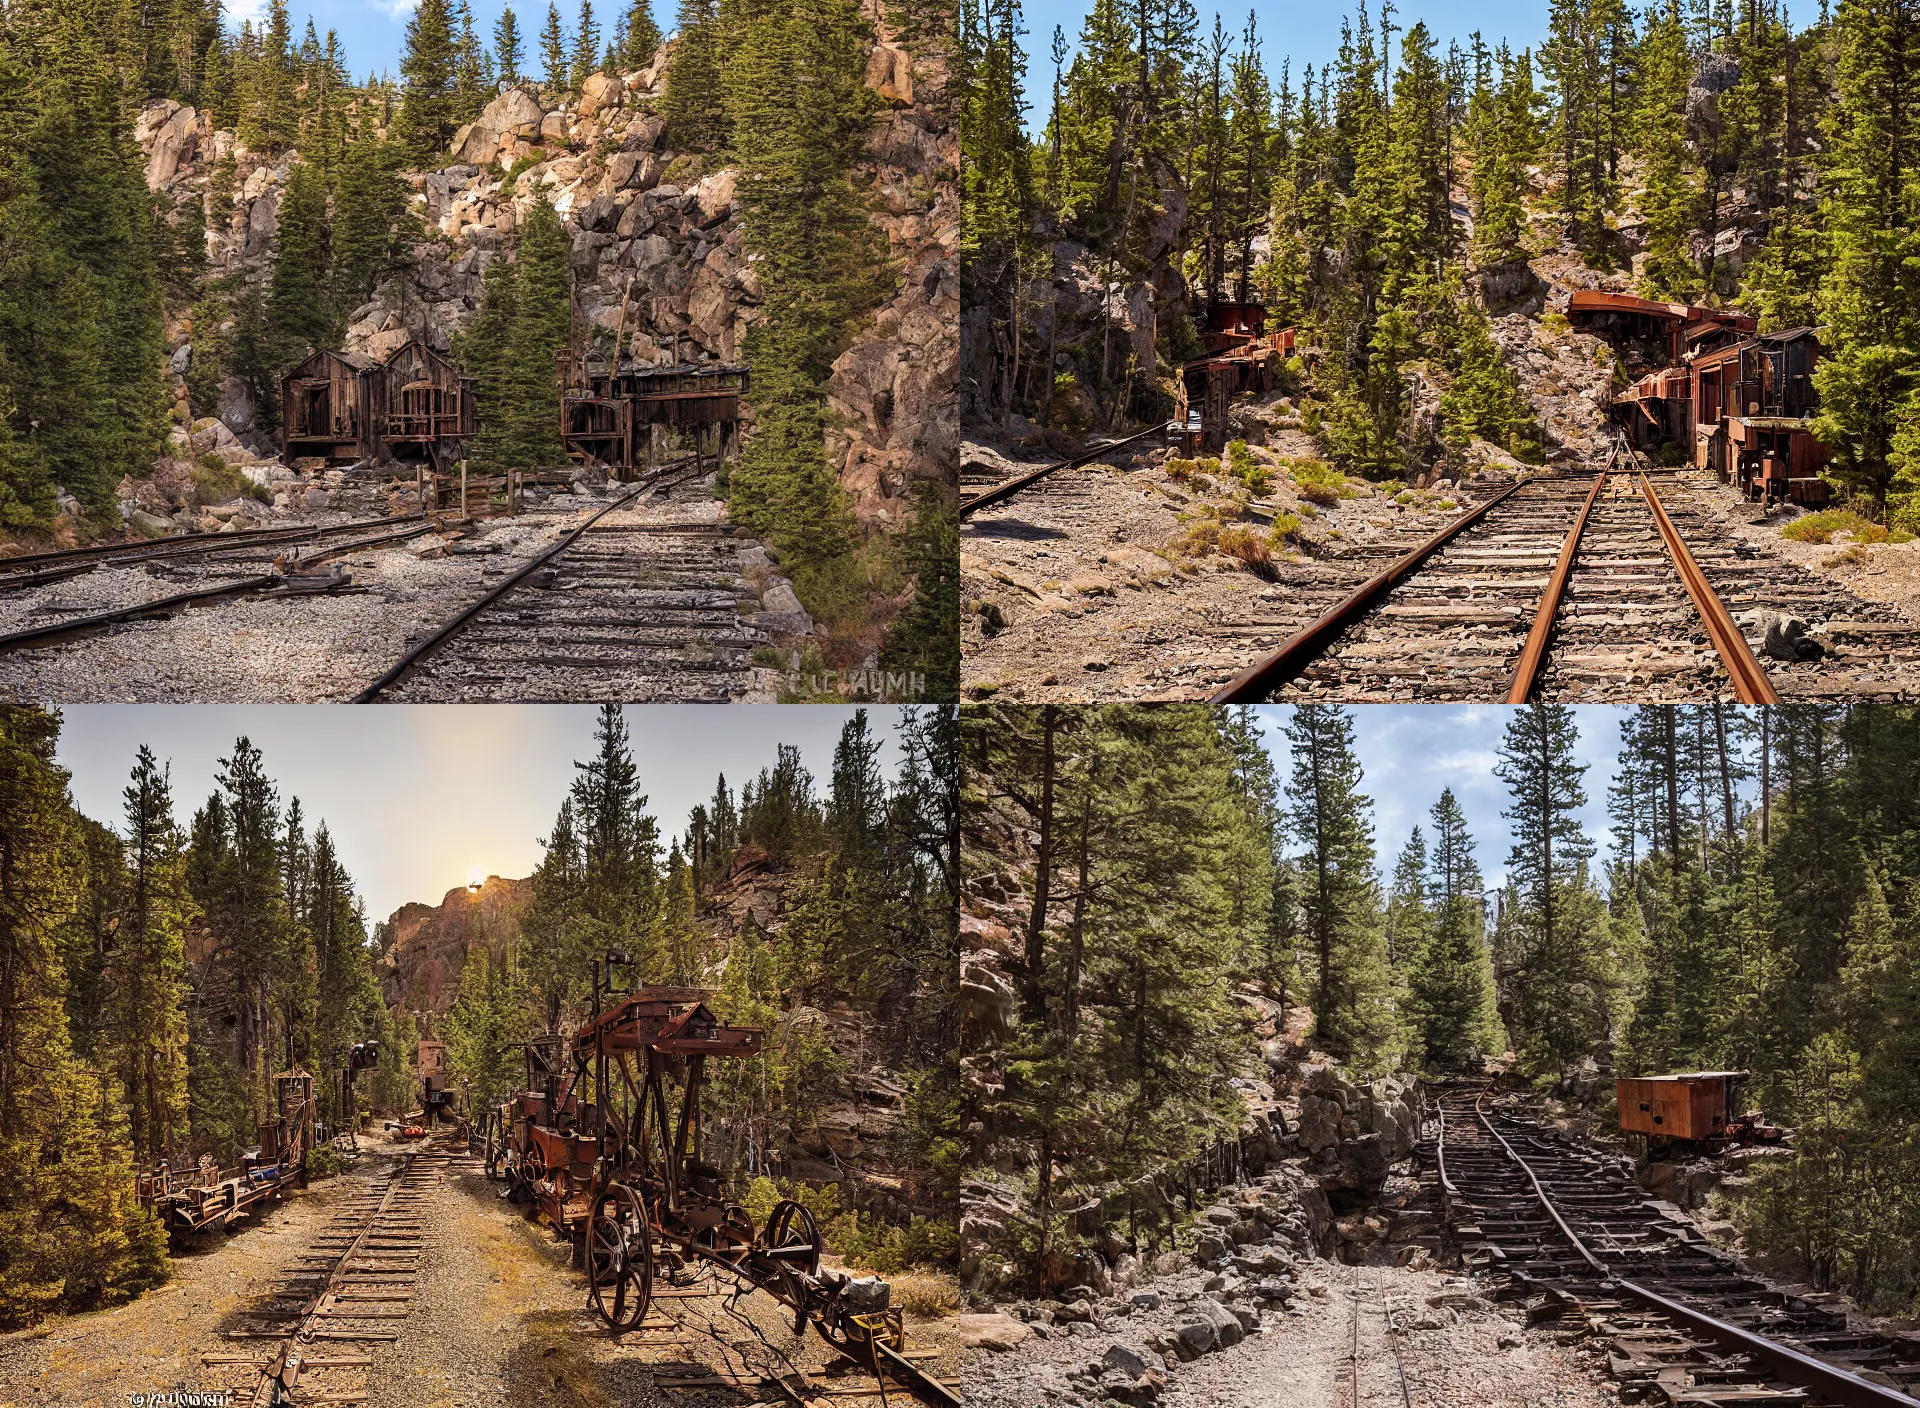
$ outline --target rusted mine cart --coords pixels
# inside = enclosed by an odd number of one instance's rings
[[[1266,309],[1258,304],[1216,302],[1210,305],[1199,337],[1207,355],[1184,364],[1176,394],[1176,409],[1173,424],[1176,447],[1182,454],[1223,450],[1228,437],[1228,410],[1234,397],[1243,394],[1265,394],[1275,386],[1281,367],[1294,350],[1294,330],[1290,328],[1269,334],[1265,331]]]
[[[305,1186],[307,1157],[314,1144],[314,1081],[306,1072],[294,1070],[275,1076],[277,1116],[258,1125],[258,1145],[245,1153],[238,1168],[221,1169],[211,1158],[203,1158],[197,1166],[175,1170],[165,1161],[153,1172],[136,1179],[136,1195],[171,1231],[197,1232],[213,1226],[231,1224],[257,1207],[277,1199],[289,1186]]]
[[[762,1028],[724,1024],[710,1011],[704,990],[645,985],[617,991],[611,974],[632,966],[617,954],[593,965],[593,1014],[568,1041],[552,1038],[526,1045],[528,1088],[501,1108],[505,1148],[493,1162],[509,1181],[509,1195],[528,1201],[542,1218],[571,1237],[596,1312],[616,1334],[639,1326],[653,1298],[655,1278],[705,1267],[772,1296],[792,1311],[796,1334],[808,1324],[841,1354],[878,1377],[893,1380],[922,1402],[948,1408],[960,1399],[906,1358],[903,1323],[885,1282],[822,1269],[822,1237],[813,1215],[796,1201],[782,1200],[757,1230],[743,1207],[729,1198],[725,1174],[702,1157],[702,1095],[708,1060],[753,1057],[763,1046]]]
[[[1785,1132],[1766,1123],[1763,1111],[1738,1112],[1740,1092],[1751,1073],[1744,1071],[1716,1071],[1617,1079],[1616,1092],[1620,1128],[1648,1152],[1710,1151],[1735,1143],[1774,1143],[1782,1138]]]

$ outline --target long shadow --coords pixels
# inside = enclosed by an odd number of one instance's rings
[[[1037,541],[1063,539],[1069,536],[1066,531],[1042,526],[1018,519],[997,518],[983,522],[977,519],[969,521],[963,528],[962,536]]]

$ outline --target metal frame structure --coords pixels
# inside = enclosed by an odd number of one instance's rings
[[[208,1156],[196,1166],[176,1170],[163,1160],[154,1172],[136,1176],[136,1196],[170,1231],[197,1232],[215,1225],[228,1226],[261,1204],[277,1199],[288,1186],[305,1186],[307,1156],[314,1144],[314,1077],[297,1069],[275,1075],[277,1117],[258,1124],[258,1145],[244,1155],[238,1167],[222,1169]]]
[[[510,1195],[530,1202],[547,1221],[574,1241],[576,1262],[586,1268],[593,1309],[616,1334],[638,1327],[653,1299],[655,1276],[697,1266],[726,1274],[743,1287],[765,1292],[792,1310],[796,1333],[809,1324],[834,1349],[878,1378],[893,1379],[923,1403],[949,1408],[960,1399],[906,1358],[903,1322],[885,1283],[822,1269],[822,1237],[812,1212],[796,1201],[782,1200],[757,1231],[745,1209],[729,1197],[725,1173],[702,1158],[702,1095],[708,1059],[746,1058],[760,1053],[763,1029],[724,1023],[708,1008],[704,989],[615,984],[615,970],[635,971],[632,962],[617,952],[593,964],[591,1017],[573,1034],[525,1044],[529,1088],[498,1110],[500,1147],[488,1142],[489,1164],[507,1176]]]

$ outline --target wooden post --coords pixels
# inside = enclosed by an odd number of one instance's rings
[[[468,499],[468,461],[463,459],[460,466],[461,508],[461,521],[470,521],[472,515]]]

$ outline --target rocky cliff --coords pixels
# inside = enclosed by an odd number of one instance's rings
[[[476,950],[483,947],[497,957],[519,933],[520,919],[531,897],[531,882],[490,876],[481,886],[451,889],[437,906],[411,902],[394,913],[382,934],[383,947],[376,960],[385,1003],[419,1011],[446,1012],[458,997],[461,974]]]
[[[655,112],[672,46],[664,46],[645,70],[593,76],[580,94],[555,104],[522,87],[507,90],[455,136],[446,167],[411,174],[420,233],[411,268],[351,316],[347,348],[382,357],[416,333],[442,349],[478,309],[485,269],[512,248],[517,226],[539,196],[550,199],[568,225],[582,313],[597,327],[624,326],[640,360],[671,353],[735,360],[761,307],[761,289],[742,241],[733,170],[665,146],[665,122]],[[865,76],[882,103],[859,179],[868,187],[899,284],[839,357],[827,392],[840,421],[828,447],[863,520],[898,521],[918,480],[956,481],[958,150],[944,57],[912,54],[885,39],[883,24]],[[281,197],[298,153],[263,157],[194,109],[158,99],[143,109],[136,127],[151,187],[177,203],[209,199],[215,167],[233,159],[231,212],[209,210],[207,246],[213,274],[259,274],[272,254]],[[236,380],[223,386],[217,415],[232,441],[207,422],[189,428],[185,378],[191,364],[191,321],[181,312],[171,320],[177,454],[184,455],[189,434],[243,468],[273,452],[259,412]]]

